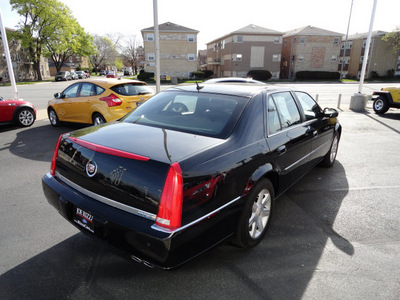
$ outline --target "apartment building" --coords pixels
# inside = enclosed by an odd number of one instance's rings
[[[20,41],[12,38],[8,38],[8,43],[11,60],[15,78],[16,81],[27,81],[35,79],[35,71],[33,66],[33,62],[29,61],[29,54],[27,50],[23,48]],[[2,58],[0,58],[0,77],[2,77],[3,81],[8,82],[10,81],[6,58],[3,43],[1,39],[3,38],[0,32],[0,54]],[[41,56],[40,63],[40,70],[42,78],[49,77],[50,75],[47,58]],[[15,29],[5,28],[7,33],[15,32]]]
[[[247,26],[216,39],[207,44],[207,69],[213,71],[216,77],[246,77],[249,70],[267,70],[271,72],[273,78],[279,78],[282,41],[282,37],[283,33],[251,24]]]
[[[343,34],[311,26],[307,26],[287,32],[283,35],[282,54],[280,69],[280,78],[285,79],[295,79],[296,72],[303,71],[320,71],[337,72],[338,66],[341,43]]]
[[[190,77],[190,73],[197,70],[197,35],[199,31],[169,22],[159,25],[159,39],[160,61],[160,77],[173,77],[188,78]],[[146,72],[155,72],[155,43],[154,26],[140,30],[144,41],[145,58],[144,63],[144,68]]]
[[[371,78],[377,76],[388,76],[389,72],[396,76],[400,76],[400,54],[394,52],[382,38],[386,35],[387,32],[381,31],[374,31],[372,33],[367,65],[365,76],[367,78]],[[348,36],[348,40],[345,46],[345,41],[342,42],[341,47],[340,57],[338,70],[341,70],[341,65],[344,58],[343,73],[343,77],[354,78],[360,78],[366,47],[367,37],[368,33],[361,33]]]

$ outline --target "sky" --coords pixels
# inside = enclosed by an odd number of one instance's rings
[[[336,32],[346,35],[352,0],[218,0],[158,0],[158,24],[170,22],[199,31],[198,38],[198,50],[206,49],[206,43],[251,24],[278,31],[284,32],[309,25]],[[68,6],[79,23],[90,34],[102,35],[119,33],[126,36],[135,35],[138,41],[142,41],[141,30],[150,27],[154,26],[153,0],[59,0]],[[400,26],[400,0],[377,0],[377,6],[374,21],[373,30],[393,31]],[[353,6],[349,30],[349,34],[362,33],[368,32],[374,0],[353,0]],[[15,28],[21,18],[16,12],[12,11],[8,0],[0,0],[0,6],[4,27]]]

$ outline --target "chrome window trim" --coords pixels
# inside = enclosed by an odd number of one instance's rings
[[[56,177],[71,187],[83,194],[93,199],[116,208],[138,216],[140,216],[150,220],[155,221],[156,219],[156,215],[127,205],[97,194],[79,186],[57,172],[55,177]]]

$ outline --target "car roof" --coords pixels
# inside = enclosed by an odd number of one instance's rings
[[[116,78],[105,78],[101,79],[87,79],[79,82],[88,82],[96,84],[108,88],[118,84],[122,84],[131,83],[147,85],[146,82],[141,81],[137,80],[132,80]]]
[[[186,84],[178,85],[164,91],[179,91],[205,93],[214,93],[239,96],[250,97],[264,90],[272,91],[290,91],[290,88],[281,87],[277,87],[264,84],[244,83],[231,83],[217,84],[209,83],[203,82],[205,83],[199,83],[198,86],[195,84]]]
[[[265,83],[251,78],[233,77],[223,77],[221,78],[216,78],[210,79],[205,81],[205,83],[246,83],[261,84],[265,84]]]

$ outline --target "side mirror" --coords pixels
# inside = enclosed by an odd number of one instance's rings
[[[339,114],[337,110],[332,108],[324,108],[323,113],[324,117],[333,118],[339,117],[338,116]]]
[[[61,93],[57,92],[59,93],[55,93],[54,96],[57,100],[58,99],[63,98]]]

